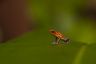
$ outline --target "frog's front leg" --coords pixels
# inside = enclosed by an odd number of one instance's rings
[[[51,44],[59,44],[59,38],[56,37],[54,42]]]
[[[60,40],[60,38],[56,38],[56,44],[59,44]]]

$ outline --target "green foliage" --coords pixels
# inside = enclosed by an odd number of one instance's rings
[[[18,64],[16,63],[21,64],[46,64],[44,63],[49,64],[89,64],[93,63],[91,64],[96,64],[95,60],[96,58],[96,54],[95,50],[96,48],[96,44],[93,44],[89,45],[79,42],[70,42],[70,44],[68,45],[64,44],[66,45],[55,46],[54,44],[54,46],[50,43],[52,43],[52,36],[50,35],[49,34],[47,30],[48,29],[39,29],[41,30],[37,30],[33,32],[29,32],[31,33],[25,35],[21,37],[10,41],[6,43],[0,45],[0,63],[3,64]]]
[[[87,24],[89,23],[83,22],[85,23],[80,22],[78,23],[77,21],[73,21],[74,19],[74,15],[71,14],[74,14],[74,7],[75,5],[72,6],[72,2],[74,3],[75,1],[69,1],[69,5],[68,2],[65,4],[59,2],[62,0],[58,1],[59,0],[54,1],[52,0],[54,4],[50,3],[51,0],[47,1],[40,0],[33,0],[30,5],[30,7],[32,7],[31,11],[34,12],[33,16],[35,15],[37,22],[41,24],[40,25],[38,29],[29,33],[26,34],[21,37],[15,39],[3,44],[0,44],[0,64],[96,64],[96,60],[95,62],[96,56],[96,46],[95,33],[96,33],[94,29],[92,29],[92,25],[90,25],[91,23]],[[64,32],[65,35],[70,37],[71,41],[70,44],[66,45],[67,44],[63,45],[56,46],[51,44],[54,39],[53,38],[49,33],[48,30],[52,27],[57,28],[63,32]],[[81,6],[82,1],[78,2]],[[64,16],[63,18],[62,16],[63,12],[65,15]],[[84,19],[81,21],[89,21]],[[55,20],[53,19],[55,16]],[[59,20],[57,20],[58,18],[59,16]],[[63,22],[66,21],[67,23]],[[64,13],[65,10],[66,13]],[[61,14],[60,16],[58,15]],[[50,12],[51,11],[53,12]]]

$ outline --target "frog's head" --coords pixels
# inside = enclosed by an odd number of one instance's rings
[[[56,31],[53,29],[48,30],[52,33],[54,33]]]

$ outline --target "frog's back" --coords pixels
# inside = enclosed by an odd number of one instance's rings
[[[60,32],[56,32],[56,36],[61,39],[64,39],[63,33],[62,35]]]
[[[54,30],[51,30],[50,33],[54,36],[61,39],[64,39],[63,33],[62,35],[61,33]]]

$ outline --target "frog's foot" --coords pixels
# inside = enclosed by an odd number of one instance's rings
[[[56,45],[60,43],[52,42],[53,45]]]

